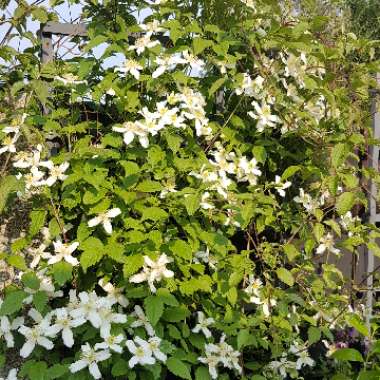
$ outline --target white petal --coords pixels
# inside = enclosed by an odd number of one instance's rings
[[[62,338],[65,345],[65,346],[70,347],[72,347],[74,344],[73,332],[68,328],[66,328],[62,330]]]
[[[121,214],[121,210],[118,208],[114,208],[112,209],[108,211],[107,211],[106,215],[111,218],[113,218]]]
[[[20,356],[24,358],[28,357],[31,354],[35,347],[35,343],[29,340],[27,340],[24,344],[20,351]]]
[[[93,227],[97,225],[101,222],[101,219],[99,217],[95,217],[88,221],[88,225],[89,227]]]
[[[48,350],[50,350],[54,348],[54,344],[48,339],[45,337],[40,337],[37,339],[37,343],[42,346]]]
[[[90,374],[95,378],[93,379],[100,379],[102,376],[99,369],[97,364],[95,363],[91,363],[89,366],[89,370]]]
[[[87,361],[83,360],[78,360],[70,365],[69,370],[70,368],[70,372],[75,373],[87,367],[88,363]]]
[[[75,257],[69,256],[65,256],[64,258],[66,262],[67,262],[73,266],[77,266],[79,263],[79,262]]]
[[[141,272],[131,277],[129,280],[132,283],[139,283],[143,282],[147,280],[147,274],[145,272]]]
[[[105,230],[107,234],[112,234],[112,225],[110,221],[108,220],[106,221],[104,221],[103,224],[104,230]]]
[[[124,134],[123,138],[126,145],[128,145],[133,141],[134,137],[135,136],[133,132],[129,131],[125,133]]]
[[[137,364],[139,363],[139,360],[137,356],[133,356],[129,361],[129,367],[132,368]]]
[[[152,78],[157,78],[163,74],[166,70],[166,66],[162,66],[158,67],[154,72],[153,71]]]

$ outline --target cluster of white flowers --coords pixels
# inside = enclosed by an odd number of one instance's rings
[[[271,314],[271,308],[277,305],[277,301],[272,297],[267,296],[263,297],[262,292],[263,284],[260,278],[256,278],[251,274],[248,279],[248,284],[244,290],[249,296],[249,301],[255,304],[260,306],[265,317],[268,318]]]
[[[53,186],[58,181],[63,181],[68,177],[65,173],[69,166],[69,162],[64,162],[59,165],[55,165],[51,160],[41,161],[42,146],[39,144],[33,152],[20,151],[14,158],[13,167],[20,169],[28,169],[29,171],[23,174],[18,172],[17,178],[19,179],[23,178],[25,182],[25,189],[31,191],[35,188],[43,186]],[[42,168],[49,170],[46,172],[42,170]]]
[[[210,154],[213,158],[213,160],[209,158],[210,168],[205,165],[202,166],[199,173],[192,171],[189,174],[207,184],[208,190],[216,190],[223,198],[228,199],[228,188],[233,182],[228,176],[228,174],[235,176],[238,182],[249,182],[250,185],[257,185],[257,177],[263,173],[257,168],[257,162],[255,158],[249,159],[245,156],[237,157],[234,152],[227,153],[221,143],[217,142],[215,145],[215,149],[210,152]],[[206,209],[214,207],[205,202],[204,207]],[[210,194],[206,194],[206,198],[201,200],[204,203]]]
[[[205,345],[205,357],[199,357],[198,360],[202,363],[208,365],[210,374],[213,379],[217,379],[218,377],[217,367],[221,365],[226,368],[236,370],[240,375],[242,372],[242,368],[239,363],[240,352],[236,351],[232,346],[225,342],[226,337],[223,333],[219,343],[209,343]]]
[[[112,130],[123,134],[125,144],[129,145],[136,137],[145,149],[149,146],[149,135],[155,136],[160,131],[164,128],[170,126],[180,130],[188,127],[190,122],[194,123],[196,134],[199,137],[204,136],[209,139],[213,130],[208,126],[209,122],[204,109],[206,103],[203,95],[189,88],[184,88],[181,93],[175,93],[169,94],[166,100],[161,101],[156,104],[156,111],[150,112],[146,106],[139,113],[144,118],[136,121],[128,121],[120,126],[114,126]]]
[[[268,367],[273,371],[278,374],[283,378],[288,378],[288,373],[295,373],[301,369],[306,366],[313,367],[315,362],[309,355],[308,350],[305,344],[301,344],[297,341],[289,347],[289,354],[296,356],[296,360],[294,361],[288,359],[288,355],[284,352],[279,360],[275,360],[269,363]]]
[[[144,264],[143,268],[141,272],[131,277],[129,280],[132,283],[139,283],[147,281],[151,291],[154,293],[156,292],[156,288],[154,282],[158,282],[165,278],[171,278],[174,276],[174,272],[166,268],[166,265],[174,261],[165,254],[161,254],[157,261],[154,261],[147,256],[144,256]]]

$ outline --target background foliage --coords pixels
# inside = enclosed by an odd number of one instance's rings
[[[137,379],[287,379],[376,379],[380,377],[376,315],[367,325],[363,295],[365,281],[354,283],[335,264],[340,256],[358,257],[365,247],[380,252],[373,240],[380,235],[376,226],[360,221],[366,210],[369,179],[379,182],[379,175],[362,165],[368,145],[377,143],[370,131],[369,88],[375,85],[372,75],[379,69],[376,57],[377,40],[365,33],[340,27],[347,10],[340,4],[307,2],[300,4],[272,1],[163,1],[85,2],[82,19],[89,23],[88,40],[81,44],[82,56],[41,65],[38,55],[40,41],[25,28],[28,16],[43,22],[57,19],[53,9],[21,2],[8,22],[14,27],[4,41],[14,32],[31,40],[33,47],[20,52],[3,43],[0,48],[1,104],[1,208],[3,220],[1,259],[19,275],[4,291],[0,313],[0,364],[9,367],[11,357],[22,356],[15,365],[20,379],[89,379],[93,377]],[[27,213],[25,232],[11,241],[9,227],[18,209]],[[125,64],[105,69],[103,62],[117,52],[125,56]],[[131,12],[148,7],[154,11],[140,25]],[[91,50],[105,42],[108,46],[98,60]]]

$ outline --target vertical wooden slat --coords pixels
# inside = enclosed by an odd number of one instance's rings
[[[375,268],[374,261],[374,254],[372,250],[368,250],[367,255],[367,273],[370,274],[367,279],[367,287],[368,289],[366,302],[367,312],[367,323],[369,323],[372,314],[374,294],[373,287],[373,272]],[[368,198],[369,212],[369,223],[375,224],[378,219],[376,199],[378,190],[375,181],[370,181],[370,193]],[[378,111],[378,92],[377,89],[373,92],[371,110],[372,118],[373,138],[380,138],[380,114]],[[369,167],[379,171],[379,147],[372,144],[369,148]],[[380,73],[377,72],[376,79],[378,87],[380,86]]]

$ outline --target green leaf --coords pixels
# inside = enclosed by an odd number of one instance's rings
[[[346,361],[363,362],[363,358],[359,351],[355,349],[349,348],[344,348],[336,351],[332,354],[332,358],[336,359],[340,361]]]
[[[156,207],[151,207],[143,210],[142,216],[142,220],[150,220],[157,221],[162,219],[166,219],[169,217],[168,216],[167,212],[160,208]]]
[[[18,311],[22,308],[23,302],[23,300],[27,297],[27,293],[23,291],[15,291],[6,295],[6,296],[1,306],[0,311],[0,315],[9,315]]]
[[[284,268],[278,268],[276,271],[277,275],[281,281],[291,287],[294,285],[294,278],[291,272],[288,270]]]
[[[122,376],[126,375],[129,371],[129,366],[127,361],[121,358],[116,361],[116,362],[113,366],[111,372],[113,377],[114,376]]]
[[[226,82],[227,78],[220,78],[216,81],[215,81],[209,89],[208,94],[209,92],[209,96],[211,96]]]
[[[171,294],[168,289],[163,288],[159,288],[161,289],[158,289],[156,295],[161,299],[163,303],[169,306],[178,306],[179,304],[177,300],[174,295]]]
[[[190,315],[190,311],[186,308],[187,307],[183,305],[178,307],[166,308],[164,312],[162,317],[165,321],[170,322],[178,322],[184,320]]]
[[[38,234],[44,225],[46,220],[47,215],[47,211],[45,210],[32,210],[30,214],[30,219],[31,221],[29,229],[29,237],[31,238]]]
[[[252,152],[254,156],[258,163],[265,164],[266,158],[267,160],[267,155],[265,147],[261,146],[255,146],[254,148],[253,146]]]
[[[312,326],[308,328],[308,343],[309,345],[313,344],[317,342],[321,339],[321,332],[319,328]]]
[[[283,179],[281,180],[286,180],[292,176],[296,173],[301,170],[301,167],[297,166],[289,166],[284,172],[281,177]]]
[[[207,368],[203,366],[202,367],[198,367],[195,373],[195,380],[211,380],[211,376],[210,376],[208,368]]]
[[[237,345],[239,350],[243,347],[249,346],[254,344],[255,343],[255,339],[253,335],[250,334],[248,329],[243,329],[239,331],[237,338]]]
[[[332,157],[331,155],[332,160],[332,164],[334,168],[339,168],[344,162],[347,156],[348,152],[345,144],[339,143],[335,145],[332,151]]]
[[[94,237],[90,237],[84,241],[79,247],[83,252],[80,257],[80,263],[85,273],[88,268],[98,263],[103,257],[105,252],[103,243],[98,239]]]
[[[182,281],[180,284],[180,289],[181,293],[188,296],[193,294],[198,291],[208,292],[211,293],[212,291],[212,281],[211,277],[207,275],[202,275],[204,276],[194,277],[186,281]]]
[[[367,327],[363,322],[358,315],[354,314],[350,314],[352,315],[347,316],[346,320],[349,325],[353,327],[361,334],[367,337],[370,335],[369,331]]]
[[[180,257],[186,260],[191,260],[192,258],[192,250],[189,244],[182,240],[175,240],[175,241],[171,243],[169,247],[171,251],[175,257]]]
[[[37,291],[33,296],[33,303],[36,309],[37,309],[41,314],[47,304],[48,301],[48,297],[46,292],[44,291]]]
[[[54,365],[48,369],[47,374],[47,378],[50,379],[55,379],[60,378],[68,372],[68,365],[56,364]]]
[[[155,192],[160,191],[164,188],[162,186],[159,182],[148,180],[141,182],[136,188],[137,191],[144,192]]]
[[[193,50],[195,55],[197,55],[204,51],[207,48],[213,45],[213,42],[210,40],[205,39],[198,37],[197,37],[193,39]]]
[[[184,198],[184,202],[188,215],[190,216],[194,215],[197,210],[199,209],[200,205],[200,198],[199,194],[190,194],[185,197]]]
[[[11,265],[11,266],[21,270],[23,271],[28,269],[23,256],[19,255],[12,254],[7,256],[6,259],[9,265]]]
[[[289,261],[292,262],[296,257],[300,255],[300,253],[296,247],[292,244],[286,244],[284,247],[284,251],[287,256]]]
[[[135,273],[143,266],[144,262],[143,256],[140,254],[135,254],[126,257],[126,262],[123,267],[123,273],[125,278],[128,278]]]
[[[359,374],[357,380],[379,380],[380,378],[380,371],[378,370],[372,370],[366,371],[368,370],[362,370]]]
[[[22,182],[16,179],[16,177],[11,175],[10,175],[3,177],[0,181],[0,212],[2,212],[5,207],[10,195],[15,192],[22,189]]]
[[[185,364],[180,360],[176,358],[172,357],[171,357],[167,360],[166,365],[170,372],[179,377],[182,379],[185,379],[192,380],[191,376],[190,371],[187,365]]]
[[[28,272],[23,274],[21,279],[25,287],[27,287],[34,290],[38,290],[40,286],[40,281],[36,274],[32,272]]]
[[[62,261],[53,265],[52,265],[51,269],[53,277],[55,281],[58,285],[63,285],[67,282],[71,281],[72,279],[72,275],[73,267],[69,263]]]
[[[161,298],[156,296],[148,296],[144,301],[144,305],[147,317],[153,326],[155,326],[162,315],[164,310],[164,306],[163,302]]]
[[[336,205],[336,208],[339,214],[342,215],[346,214],[347,212],[351,210],[355,203],[355,194],[350,192],[345,192],[338,197]]]

